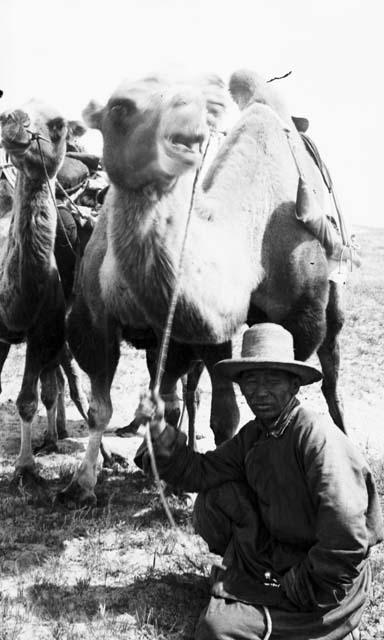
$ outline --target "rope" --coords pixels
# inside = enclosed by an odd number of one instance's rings
[[[263,639],[264,640],[269,640],[271,636],[272,632],[272,621],[270,613],[267,607],[263,605],[262,607],[265,615],[267,628],[266,633]]]
[[[154,385],[154,391],[159,393],[162,377],[163,376],[172,328],[173,321],[179,292],[186,244],[194,203],[196,188],[201,169],[205,160],[211,139],[210,135],[205,149],[200,166],[197,170],[194,179],[192,189],[191,199],[185,227],[175,278],[175,285],[172,294],[166,322],[162,338]]]
[[[172,294],[162,338],[157,366],[153,391],[158,397],[164,370],[172,330],[172,326],[179,292],[185,252],[186,243],[191,220],[195,197],[197,183],[211,140],[211,136],[209,136],[200,166],[196,171],[193,183],[190,203],[176,272],[175,277],[175,284]],[[161,501],[170,524],[173,529],[177,528],[163,491],[156,463],[150,431],[150,422],[146,427],[145,438],[148,451],[150,458],[151,466]]]
[[[72,206],[75,210],[82,218],[86,218],[86,217],[81,211],[79,207],[61,184],[56,177],[56,185],[63,194],[69,201]],[[75,195],[79,195],[82,191],[82,187],[80,187],[77,194]]]
[[[59,223],[60,223],[68,244],[72,252],[76,258],[77,254],[73,247],[71,243],[64,225],[59,212],[55,197],[52,190],[45,162],[44,156],[42,152],[40,141],[41,136],[37,133],[32,133],[32,140],[36,140],[42,162],[45,175],[52,201],[54,205]]]

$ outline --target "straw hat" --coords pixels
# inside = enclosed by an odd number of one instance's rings
[[[281,326],[273,323],[261,323],[251,327],[244,333],[242,346],[241,357],[223,360],[216,364],[215,370],[226,378],[236,381],[241,373],[247,370],[262,369],[277,369],[293,373],[299,377],[303,386],[321,380],[322,374],[320,370],[295,359],[294,355],[293,338],[291,334]]]

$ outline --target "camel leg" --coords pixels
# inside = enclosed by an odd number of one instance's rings
[[[56,373],[56,367],[43,370],[40,374],[41,390],[41,399],[46,409],[47,415],[47,428],[42,445],[35,449],[35,453],[45,454],[57,451],[57,446],[58,434],[56,421],[59,390]]]
[[[239,421],[239,411],[232,382],[222,377],[214,370],[214,366],[218,361],[232,357],[232,345],[230,341],[219,345],[203,345],[196,347],[196,352],[203,361],[209,372],[212,384],[212,391],[211,414],[210,426],[214,433],[216,446],[233,436],[236,431]]]
[[[188,373],[184,387],[184,397],[188,418],[188,446],[194,450],[197,450],[196,435],[196,431],[195,427],[197,410],[200,402],[200,395],[198,389],[198,384],[205,366],[202,360],[195,360],[193,363],[191,368]]]
[[[11,344],[4,342],[0,342],[0,395],[2,391],[1,382],[1,375],[5,361],[6,361],[10,348]]]
[[[320,291],[316,296],[316,290],[309,295],[307,294],[301,296],[296,302],[287,316],[279,323],[291,333],[293,337],[295,357],[299,360],[305,361],[317,350],[324,340],[326,333],[326,309],[328,301],[328,291],[326,292],[327,297],[321,296]]]
[[[96,502],[95,487],[97,479],[97,461],[103,434],[110,420],[112,413],[112,405],[110,395],[110,390],[119,359],[120,353],[119,336],[116,328],[106,320],[104,332],[94,329],[90,322],[84,327],[84,318],[80,315],[72,317],[69,324],[70,345],[81,367],[85,370],[91,381],[91,396],[88,415],[89,437],[86,452],[80,466],[74,475],[70,483],[57,497],[60,502],[65,504],[69,507],[86,506],[94,506]]]
[[[330,282],[329,302],[326,311],[326,318],[327,326],[325,338],[317,352],[321,365],[323,374],[322,391],[327,403],[331,417],[335,423],[342,431],[346,433],[346,429],[343,412],[343,404],[341,396],[338,389],[338,384],[340,361],[340,357],[339,334],[342,328],[344,320],[344,315],[340,306],[340,297],[338,288],[336,283]]]
[[[292,333],[294,341],[295,357],[299,360],[307,360],[313,352],[317,351],[323,374],[322,390],[328,406],[331,417],[337,426],[345,432],[342,401],[337,388],[340,358],[338,336],[343,324],[343,315],[340,305],[339,294],[336,283],[330,282],[328,298],[327,300],[320,296],[302,296],[281,324]]]
[[[59,501],[69,507],[90,507],[96,505],[96,496],[94,490],[97,479],[97,462],[103,434],[109,422],[112,415],[112,405],[110,395],[110,380],[99,376],[91,379],[91,396],[88,421],[89,427],[89,436],[87,448],[83,459],[78,469],[75,473],[69,485],[58,496]]]
[[[185,399],[189,423],[188,428],[189,446],[195,447],[195,426],[196,408],[198,403],[196,390],[204,365],[201,361],[197,361],[193,349],[188,345],[177,343],[172,341],[169,346],[169,349],[163,374],[160,387],[160,393],[165,405],[165,418],[167,423],[175,427],[179,426],[180,416],[180,403],[177,391],[177,383],[180,378],[187,381],[183,383],[185,391]],[[154,384],[156,372],[158,355],[158,350],[154,348],[147,350],[147,365],[150,375],[151,380],[150,387]]]
[[[15,467],[15,476],[18,477],[22,476],[26,473],[35,472],[35,461],[32,449],[32,422],[37,410],[38,402],[38,381],[41,368],[41,363],[36,355],[36,351],[29,342],[27,344],[25,363],[22,385],[16,403],[21,421],[21,441],[19,454],[16,460]]]
[[[64,439],[68,437],[68,433],[66,427],[66,420],[65,397],[65,381],[63,373],[60,366],[56,368],[56,375],[58,392],[57,403],[57,410],[56,423],[58,439],[60,440]]]
[[[168,424],[177,427],[180,416],[180,401],[177,392],[177,385],[178,381],[183,375],[187,373],[193,358],[193,352],[189,346],[171,342],[170,344],[164,371],[161,379],[160,392],[161,397],[165,404],[165,418]],[[158,356],[159,351],[157,347],[146,348],[146,361],[150,379],[149,387],[152,388],[155,381]],[[134,418],[129,425],[116,430],[115,433],[121,437],[125,437],[137,432],[141,424],[140,420]]]
[[[88,424],[88,418],[89,404],[88,399],[83,389],[81,382],[81,371],[72,354],[66,342],[61,360],[61,364],[68,381],[71,398],[81,415]],[[60,366],[57,370],[57,374],[60,378],[57,417],[57,427],[59,439],[63,439],[69,436],[66,427],[65,392],[65,381]],[[100,451],[103,457],[104,465],[111,467],[115,457],[108,453],[102,442],[100,443]]]
[[[66,343],[64,347],[61,359],[61,364],[68,381],[71,399],[84,419],[87,420],[89,405],[87,397],[82,387],[81,380],[81,372],[79,367],[75,360],[67,343]]]

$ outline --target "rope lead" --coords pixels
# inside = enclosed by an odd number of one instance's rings
[[[201,169],[203,165],[211,139],[210,135],[205,149],[200,166],[196,171],[195,177],[193,183],[190,204],[185,227],[175,278],[175,283],[168,311],[167,318],[162,337],[153,390],[155,394],[160,395],[160,388],[170,341],[172,327],[179,291],[185,253],[186,243],[191,220],[195,197],[197,184]],[[161,501],[170,524],[172,528],[177,528],[170,510],[162,488],[154,454],[150,431],[150,423],[146,428],[145,437],[153,473]]]

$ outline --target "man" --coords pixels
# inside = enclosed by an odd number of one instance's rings
[[[189,491],[199,491],[194,510],[194,525],[214,553],[224,556],[222,566],[212,568],[212,596],[197,625],[196,636],[197,640],[314,640],[358,639],[358,626],[371,582],[369,549],[381,540],[383,525],[378,498],[369,467],[351,441],[325,417],[321,417],[301,406],[296,397],[299,387],[322,379],[320,370],[294,359],[292,335],[279,325],[266,323],[253,326],[244,333],[241,357],[222,361],[216,365],[221,374],[237,382],[255,417],[232,438],[213,451],[201,454],[186,448],[185,436],[164,423],[161,401],[148,396],[143,404],[143,413],[151,422],[151,429],[158,466],[162,478]],[[147,455],[142,449],[136,460],[142,466]]]

